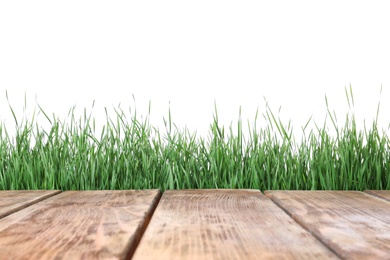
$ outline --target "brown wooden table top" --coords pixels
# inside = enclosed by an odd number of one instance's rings
[[[118,191],[0,191],[0,259],[215,259],[390,259],[390,191],[267,191],[263,194],[257,190],[169,190],[163,194],[158,190],[126,190]]]

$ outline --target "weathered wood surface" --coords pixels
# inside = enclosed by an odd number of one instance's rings
[[[265,194],[284,209],[293,218],[344,259],[390,259],[390,202],[375,197],[362,192],[350,191],[266,191]]]
[[[2,190],[0,193],[0,218],[4,217],[10,214],[27,207],[35,203],[55,195],[62,191],[36,190],[32,190],[28,191],[22,190],[23,191],[11,190]]]
[[[384,200],[390,201],[390,190],[366,190],[365,192],[367,193],[383,199],[386,199]]]
[[[0,259],[123,259],[132,254],[162,194],[159,190],[143,190],[141,191],[69,191],[37,203],[31,206],[0,219]]]
[[[183,190],[179,191],[166,191],[163,195],[150,223],[135,252],[133,259],[266,259],[327,259],[338,258],[332,252],[294,221],[290,217],[259,191],[251,190]]]

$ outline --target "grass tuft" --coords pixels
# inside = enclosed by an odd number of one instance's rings
[[[95,135],[95,121],[85,110],[82,118],[76,120],[73,107],[69,112],[67,120],[61,121],[54,116],[50,118],[38,104],[39,112],[43,113],[50,125],[49,131],[42,130],[35,120],[35,111],[31,121],[18,119],[10,106],[16,125],[16,138],[11,138],[4,126],[0,123],[0,190],[58,189],[63,190],[140,189],[197,189],[208,188],[259,189],[263,191],[271,189],[306,190],[345,190],[390,189],[390,169],[389,138],[377,130],[377,122],[380,107],[371,128],[357,131],[354,115],[347,114],[344,127],[338,128],[336,115],[329,110],[327,98],[325,98],[329,117],[337,135],[333,138],[327,131],[326,119],[323,127],[317,127],[307,135],[306,130],[311,118],[302,129],[304,137],[299,144],[293,139],[291,124],[284,125],[267,106],[264,116],[268,124],[262,129],[257,129],[258,112],[252,128],[248,121],[249,133],[248,140],[243,134],[241,117],[237,123],[237,134],[233,134],[232,126],[227,130],[219,124],[216,106],[213,121],[210,125],[208,139],[202,138],[190,133],[187,129],[179,130],[173,122],[169,111],[168,120],[164,119],[167,132],[163,133],[151,126],[147,118],[143,120],[138,119],[136,111],[128,116],[119,106],[115,111],[117,115],[111,119],[106,111],[106,122],[99,137]],[[346,93],[348,105],[355,105],[351,88]]]

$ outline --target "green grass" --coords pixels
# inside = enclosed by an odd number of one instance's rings
[[[369,130],[357,131],[355,117],[348,114],[343,127],[338,129],[335,116],[328,110],[328,117],[336,131],[336,136],[328,134],[326,119],[322,127],[317,126],[298,143],[294,139],[290,124],[284,125],[268,107],[263,115],[268,124],[262,129],[256,129],[258,117],[257,113],[252,128],[248,122],[249,134],[246,138],[243,133],[241,120],[237,120],[237,133],[233,134],[233,128],[226,129],[220,125],[216,108],[213,121],[210,125],[208,138],[202,138],[190,133],[187,129],[179,130],[172,122],[170,112],[166,121],[166,132],[162,133],[150,125],[148,119],[139,120],[135,111],[129,118],[121,108],[115,109],[116,117],[110,118],[106,110],[106,123],[100,136],[95,136],[95,120],[84,111],[84,116],[77,120],[74,116],[74,108],[70,110],[67,120],[61,121],[54,116],[50,118],[39,106],[39,113],[43,113],[51,126],[46,132],[36,122],[34,113],[32,120],[19,122],[10,105],[16,124],[16,134],[14,138],[9,136],[4,126],[0,123],[0,190],[13,189],[54,189],[67,190],[112,189],[162,189],[241,188],[267,190],[267,189],[342,190],[390,189],[390,144],[388,136],[377,129],[377,118]],[[353,104],[352,89],[346,90],[348,104]],[[305,132],[310,118],[306,126],[301,129]]]

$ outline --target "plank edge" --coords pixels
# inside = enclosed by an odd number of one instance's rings
[[[337,252],[325,242],[319,234],[318,234],[308,226],[295,215],[290,212],[284,207],[283,207],[280,199],[274,197],[272,193],[276,191],[270,190],[264,190],[264,195],[270,199],[275,205],[281,209],[292,219],[300,226],[309,233],[323,245],[327,248],[338,257],[343,260],[345,258]],[[281,191],[283,190],[278,190]]]
[[[53,190],[53,192],[47,194],[42,196],[40,196],[33,200],[24,204],[14,208],[4,213],[0,214],[0,219],[1,219],[19,211],[29,207],[37,203],[47,199],[55,196],[63,192],[60,190]],[[41,190],[44,191],[46,190]]]
[[[390,200],[387,198],[380,195],[375,192],[377,190],[364,190],[364,194],[365,193],[369,195],[382,200],[388,202],[390,202]]]
[[[163,193],[159,189],[151,204],[148,211],[146,212],[144,220],[136,229],[134,234],[134,238],[133,242],[129,245],[127,252],[124,259],[132,259],[133,256],[147,228],[156,209],[161,199]]]

